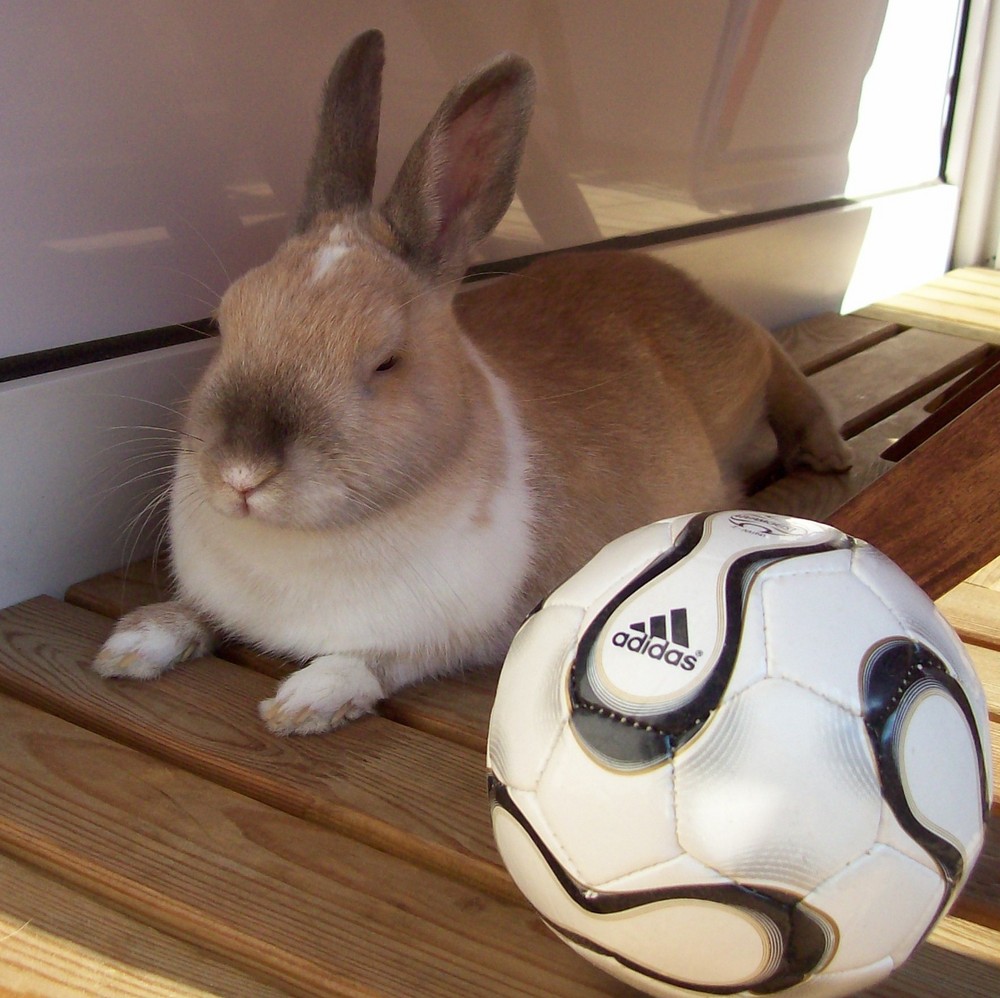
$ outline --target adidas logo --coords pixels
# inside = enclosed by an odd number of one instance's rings
[[[677,666],[687,671],[693,670],[697,663],[697,654],[690,651],[687,609],[681,608],[669,611],[669,625],[667,614],[655,615],[646,620],[630,624],[628,630],[617,631],[612,637],[612,644],[617,647]]]

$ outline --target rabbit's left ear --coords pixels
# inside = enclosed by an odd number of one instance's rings
[[[318,136],[308,174],[304,198],[294,229],[296,233],[305,233],[320,212],[370,206],[375,177],[381,98],[381,81],[384,62],[384,38],[381,32],[373,29],[358,36],[342,51],[326,82],[322,102]]]
[[[473,247],[494,229],[511,203],[532,111],[534,92],[534,74],[529,63],[517,55],[503,54],[451,90],[407,157],[381,210],[400,242],[405,256],[415,267],[441,280],[462,275]]]

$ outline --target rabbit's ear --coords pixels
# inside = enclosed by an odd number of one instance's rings
[[[465,269],[471,249],[495,228],[512,201],[533,104],[535,76],[529,64],[519,56],[504,54],[452,89],[410,152],[381,210],[400,242],[405,256],[419,269],[439,279],[459,276]]]
[[[320,212],[367,206],[371,203],[375,174],[381,100],[381,80],[384,61],[384,37],[380,31],[370,30],[355,38],[341,53],[330,73],[323,94],[318,137],[307,177],[305,195],[295,227],[296,234],[306,231]]]

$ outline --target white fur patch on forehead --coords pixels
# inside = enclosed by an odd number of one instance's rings
[[[346,232],[343,226],[336,224],[331,230],[326,242],[318,249],[315,255],[312,277],[312,283],[318,283],[328,277],[343,257],[351,251],[352,247],[346,240]]]

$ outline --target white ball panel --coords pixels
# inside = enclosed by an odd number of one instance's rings
[[[657,998],[697,998],[697,993],[670,985],[638,973],[623,965],[612,957],[590,951],[577,944],[571,939],[554,930],[556,936],[572,948],[577,954],[591,962],[607,974],[639,990]]]
[[[635,912],[611,916],[597,916],[601,923],[600,939],[603,948],[619,955],[631,963],[691,985],[690,989],[671,985],[636,972],[619,962],[575,943],[557,931],[578,953],[615,976],[654,995],[701,995],[706,988],[750,987],[772,974],[781,954],[775,947],[781,943],[771,926],[746,913],[723,904],[691,900],[663,901]]]
[[[960,638],[927,595],[893,562],[878,550],[867,545],[860,545],[855,552],[851,570],[885,602],[891,605],[905,633],[935,650],[961,684],[973,707],[982,744],[988,748],[989,742],[988,708],[984,691],[976,670]]]
[[[769,565],[761,571],[764,578],[790,577],[802,579],[814,574],[829,575],[849,574],[852,562],[852,551],[847,548],[838,548],[784,558]]]
[[[672,767],[666,763],[643,772],[626,773],[603,767],[579,745],[571,726],[565,726],[537,786],[537,797],[549,828],[564,855],[572,857],[571,872],[584,883],[594,885],[623,876],[632,871],[662,863],[680,853],[675,830]]]
[[[885,603],[890,606],[902,625],[916,637],[922,638],[950,663],[953,656],[966,658],[962,644],[949,623],[944,619],[928,595],[892,560],[868,544],[861,544],[855,549],[851,571]]]
[[[708,521],[711,532],[722,538],[722,542],[735,554],[743,550],[757,549],[774,550],[835,542],[843,539],[846,535],[834,527],[822,523],[777,514],[743,510],[730,510],[712,514]]]
[[[635,891],[655,888],[676,887],[695,885],[731,884],[732,880],[703,864],[687,853],[683,853],[666,862],[643,868],[611,881],[595,885],[601,889],[615,891]]]
[[[682,846],[698,859],[734,879],[806,892],[862,853],[875,841],[881,810],[881,791],[869,758],[861,720],[795,684],[769,678],[722,706],[703,733],[674,757],[678,836]]]
[[[589,938],[594,928],[590,921],[592,916],[572,902],[531,839],[515,818],[498,806],[492,812],[494,837],[507,869],[519,889],[531,904],[544,918],[568,930]]]
[[[600,938],[607,948],[642,966],[657,968],[681,982],[690,982],[694,988],[748,985],[765,978],[773,972],[780,940],[773,933],[769,922],[752,917],[740,909],[725,904],[695,900],[671,900],[603,919]]]
[[[913,838],[900,824],[888,802],[884,800],[881,820],[877,837],[877,842],[890,848],[923,866],[931,873],[939,875],[940,868],[935,860]]]
[[[979,777],[980,767],[974,732],[970,729],[964,713],[951,697],[935,688],[918,697],[907,712],[897,738],[900,743],[900,774],[908,804],[920,823],[952,843],[969,859],[968,848],[982,833],[982,794]]]
[[[840,944],[827,969],[831,972],[861,968],[889,956],[897,966],[906,959],[930,925],[943,898],[945,886],[941,877],[886,846],[876,845],[870,852],[856,860],[809,895],[805,902],[826,912],[840,928]]]
[[[789,678],[856,712],[861,712],[859,667],[871,647],[886,637],[900,632],[900,625],[890,611],[864,585],[848,573],[850,551],[837,551],[795,560],[767,570],[762,581],[768,662],[770,675]]]
[[[493,810],[494,835],[509,872],[530,903],[554,926],[587,939],[597,940],[603,948],[661,969],[668,966],[679,977],[692,974],[694,981],[739,982],[743,973],[751,977],[763,962],[764,942],[759,927],[724,905],[706,905],[668,902],[636,912],[604,916],[594,914],[574,904],[521,825],[501,807]],[[586,959],[593,959],[591,951],[574,946]]]
[[[672,546],[671,521],[658,521],[623,535],[602,548],[591,560],[552,593],[546,600],[547,604],[576,606],[588,610],[588,620],[592,618],[612,596],[616,595],[626,583]]]
[[[564,679],[568,661],[574,649],[583,613],[582,609],[566,606],[550,607],[546,606],[527,620],[515,637],[501,673],[490,721],[487,761],[490,768],[509,786],[530,790],[535,786],[553,746],[568,718]]]

